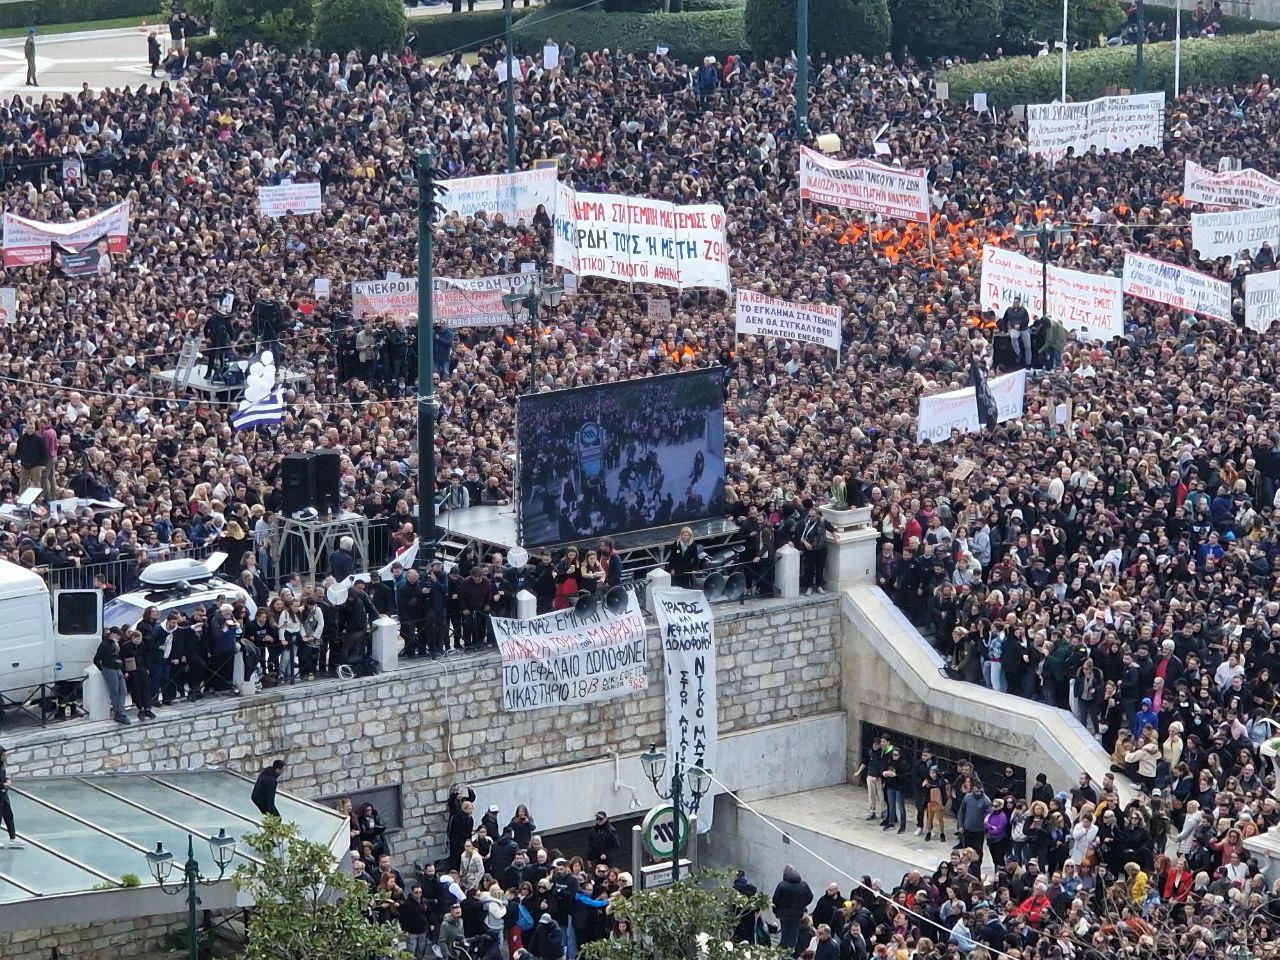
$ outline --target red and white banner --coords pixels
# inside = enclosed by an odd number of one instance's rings
[[[502,301],[503,295],[520,287],[530,279],[520,273],[476,278],[434,278],[434,322],[447,327],[497,326],[512,323]],[[358,320],[368,316],[379,316],[416,322],[418,306],[418,285],[416,276],[391,280],[356,281],[351,284],[353,317]]]
[[[122,255],[126,252],[130,218],[130,204],[126,201],[85,219],[64,223],[48,223],[32,220],[6,212],[3,217],[3,263],[5,267],[17,267],[50,262],[54,242],[65,249],[77,250],[106,236],[109,252],[114,255]]]
[[[457,215],[465,219],[483,212],[491,219],[500,214],[506,223],[513,225],[522,220],[528,225],[540,206],[550,217],[555,210],[558,167],[554,164],[550,167],[504,174],[496,174],[446,180],[441,183],[445,190],[439,201],[444,208],[444,216]]]
[[[555,211],[553,263],[575,274],[679,288],[710,287],[728,292],[731,288],[728,261],[729,255],[724,208],[717,204],[677,205],[664,201],[613,195],[577,192],[560,183]]]
[[[875,213],[889,217],[924,223],[930,220],[930,197],[926,169],[908,170],[866,160],[837,160],[802,146],[799,167],[800,198],[813,203]]]
[[[1226,322],[1231,322],[1231,289],[1229,283],[1188,268],[1130,252],[1126,254],[1123,271],[1123,292],[1127,295],[1159,303]]]
[[[840,351],[843,308],[821,303],[791,303],[769,297],[751,290],[739,288],[736,293],[735,331],[740,334],[814,344]]]
[[[980,291],[980,305],[985,310],[992,310],[999,316],[1012,305],[1015,296],[1021,296],[1022,305],[1034,319],[1043,313],[1043,267],[1041,263],[1016,252],[988,245],[983,248]]]
[[[1236,171],[1216,172],[1187,159],[1184,163],[1183,203],[1223,208],[1250,208],[1280,205],[1280,182],[1252,168]]]
[[[258,190],[260,213],[264,216],[275,218],[291,215],[304,215],[322,212],[322,192],[320,182],[312,183],[291,183],[274,186],[260,186]]]
[[[1092,149],[1120,152],[1145,146],[1160,147],[1163,143],[1165,93],[1161,92],[1105,97],[1086,102],[1027,105],[1026,112],[1028,127],[1028,151],[1035,156],[1061,157],[1072,147],[1078,156]]]
[[[1280,321],[1280,271],[1269,272],[1248,274],[1245,279],[1245,322],[1248,329],[1261,333],[1267,333],[1274,322]]]
[[[916,442],[921,443],[928,440],[934,443],[950,441],[953,430],[962,433],[978,432],[982,430],[975,387],[969,386],[959,390],[921,397],[919,403]],[[1001,423],[1021,417],[1025,403],[1027,370],[1019,370],[1002,376],[989,379],[988,384],[996,409],[996,421]]]
[[[1105,341],[1123,335],[1123,283],[1121,279],[1108,274],[1092,274],[1049,265],[1048,270],[1048,315],[1061,322],[1068,332],[1076,331],[1080,339]]]

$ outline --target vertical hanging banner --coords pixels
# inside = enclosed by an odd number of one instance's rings
[[[503,689],[503,710],[515,712],[585,704],[627,696],[648,689],[647,631],[641,609],[633,594],[629,594],[627,607],[619,615],[608,612],[603,604],[585,617],[572,610],[555,611],[526,620],[492,617],[491,622],[502,659]]]
[[[1123,284],[1120,278],[1105,274],[1092,274],[1049,265],[1048,270],[1048,312],[1051,319],[1059,320],[1068,332],[1077,332],[1079,339],[1107,341],[1123,334]]]
[[[122,255],[126,252],[131,210],[130,203],[126,201],[85,219],[66,223],[49,223],[31,220],[6,212],[3,216],[3,265],[7,267],[24,266],[50,262],[55,252],[54,245],[77,251],[105,237],[109,254]]]
[[[274,218],[296,215],[307,215],[322,212],[322,188],[319,182],[309,183],[285,183],[274,186],[259,186],[258,191],[260,213],[264,216]]]
[[[677,205],[662,201],[605,194],[579,193],[561,184],[554,221],[553,263],[580,276],[598,276],[616,280],[680,288],[708,287],[727,291],[731,290],[724,208],[716,204]]]
[[[993,246],[985,245],[983,251],[980,291],[980,305],[985,310],[992,310],[999,316],[1012,305],[1015,296],[1021,296],[1023,306],[1032,318],[1039,317],[1043,312],[1043,265],[1037,261],[1016,252]]]
[[[801,199],[818,204],[875,213],[888,217],[926,223],[930,217],[930,196],[926,169],[908,170],[864,160],[840,160],[831,158],[802,146],[799,164],[799,186]]]
[[[550,166],[507,174],[495,174],[441,181],[444,191],[438,200],[444,208],[444,216],[456,215],[466,219],[482,213],[492,217],[500,214],[507,223],[525,222],[531,223],[540,206],[550,217],[554,212],[557,194],[557,180],[558,168],[554,163]],[[505,60],[499,62],[505,70]]]
[[[1248,274],[1245,279],[1245,324],[1248,329],[1261,333],[1267,333],[1275,321],[1280,321],[1280,271]]]
[[[709,602],[702,591],[678,588],[654,589],[652,596],[664,654],[666,682],[666,750],[669,763],[678,764],[685,773],[694,765],[713,771],[717,770],[718,720],[714,618]],[[711,830],[714,784],[698,808],[698,833]]]
[[[839,352],[841,345],[843,309],[830,304],[816,303],[792,303],[775,299],[751,290],[739,288],[736,292],[735,333],[819,345]]]
[[[1027,105],[1028,149],[1031,154],[1058,159],[1071,147],[1078,155],[1092,149],[1120,152],[1145,146],[1158,147],[1163,146],[1165,93],[1161,92],[1108,97],[1077,103]]]
[[[1184,161],[1183,203],[1225,208],[1254,208],[1280,205],[1280,182],[1254,169],[1214,171],[1188,159]]]
[[[1231,288],[1229,283],[1180,265],[1166,262],[1130,252],[1125,257],[1123,272],[1123,291],[1126,295],[1159,303],[1226,322],[1231,322]]]

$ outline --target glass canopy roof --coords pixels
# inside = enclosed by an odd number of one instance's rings
[[[135,874],[145,887],[155,885],[145,858],[160,842],[181,864],[186,858],[188,837],[194,839],[195,855],[206,877],[218,874],[206,840],[222,831],[237,838],[260,824],[261,816],[249,799],[253,782],[237,774],[216,769],[190,772],[103,775],[21,780],[8,789],[23,850],[0,845],[0,904],[15,903],[36,897],[86,892],[119,886],[124,875]],[[346,838],[347,820],[335,812],[280,792],[276,801],[283,818],[297,826],[302,837],[332,849],[339,836]],[[227,874],[252,857],[240,846]]]

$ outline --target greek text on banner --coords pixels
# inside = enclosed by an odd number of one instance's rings
[[[817,303],[791,303],[775,299],[750,290],[739,288],[736,293],[735,332],[741,334],[816,344],[838,351],[841,345],[842,309],[833,305]]]
[[[802,146],[799,167],[799,185],[801,198],[813,203],[876,213],[884,216],[924,223],[930,218],[930,194],[925,169],[907,170],[866,160],[841,160],[830,158]]]
[[[322,208],[322,191],[320,182],[311,183],[291,183],[274,186],[260,186],[258,191],[261,214],[268,217],[277,218],[289,215],[306,215],[320,212]]]
[[[1212,261],[1224,256],[1236,259],[1243,250],[1254,254],[1266,243],[1270,243],[1274,251],[1280,244],[1280,205],[1209,213],[1192,213],[1192,247],[1202,261]]]
[[[475,278],[434,277],[434,319],[437,324],[449,327],[476,327],[504,325],[511,323],[502,301],[503,295],[521,286],[528,278],[519,273]],[[352,283],[352,314],[355,319],[371,316],[382,316],[405,320],[416,320],[418,304],[418,286],[416,276],[394,280],[357,281]]]
[[[923,443],[926,439],[936,444],[950,441],[953,432],[970,433],[982,431],[982,425],[979,415],[975,387],[969,386],[958,390],[921,397],[919,403],[916,443]],[[1019,418],[1024,410],[1027,371],[1023,369],[991,379],[988,384],[996,409],[996,420],[1000,423]]]
[[[666,679],[666,750],[668,761],[685,771],[695,765],[714,772],[718,767],[718,701],[714,615],[703,591],[678,588],[659,588],[651,592],[662,641]],[[698,833],[711,829],[714,787],[698,807]]]
[[[1261,333],[1267,333],[1275,321],[1280,321],[1280,271],[1248,274],[1245,279],[1245,322],[1248,329]]]
[[[1107,340],[1124,335],[1122,279],[1106,274],[1092,274],[1049,265],[1048,276],[1049,316],[1059,321],[1068,332],[1076,331],[1081,340]]]
[[[1032,317],[1038,317],[1043,313],[1042,264],[1019,253],[986,244],[983,249],[980,290],[980,305],[985,310],[992,310],[999,316],[1012,305],[1015,296],[1020,296],[1024,307]]]
[[[1160,147],[1163,143],[1165,93],[1156,93],[1105,97],[1087,102],[1028,105],[1026,113],[1028,125],[1028,150],[1034,156],[1062,157],[1070,147],[1079,155],[1093,148],[1115,152],[1144,147]]]
[[[1183,203],[1226,208],[1251,208],[1280,205],[1280,182],[1252,168],[1238,171],[1215,172],[1188,159],[1184,161]]]
[[[443,182],[444,192],[439,201],[444,208],[445,216],[455,215],[468,219],[482,212],[492,219],[500,214],[509,225],[521,221],[531,223],[535,214],[541,206],[549,217],[554,211],[557,193],[557,166],[546,168],[447,180]]]
[[[49,223],[32,220],[6,212],[3,216],[3,262],[6,267],[24,266],[49,262],[52,255],[52,245],[56,243],[65,248],[76,250],[105,236],[112,256],[126,253],[131,205],[127,200],[86,219],[62,223]]]
[[[1194,313],[1198,313],[1226,322],[1231,322],[1231,296],[1229,283],[1180,265],[1166,262],[1130,252],[1126,254],[1123,270],[1123,294],[1159,303]]]
[[[648,689],[646,629],[643,614],[633,595],[629,595],[627,608],[619,615],[609,614],[602,604],[590,616],[581,616],[570,610],[557,611],[529,619],[490,618],[503,662],[503,710],[524,711],[591,703],[625,696]]]

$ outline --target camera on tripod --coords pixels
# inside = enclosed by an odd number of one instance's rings
[[[285,323],[284,308],[276,299],[260,298],[254,302],[252,314],[255,336],[259,341],[275,339]]]
[[[95,445],[95,439],[93,435],[89,433],[81,432],[70,435],[70,443],[72,451],[77,454],[81,454],[90,449]]]

